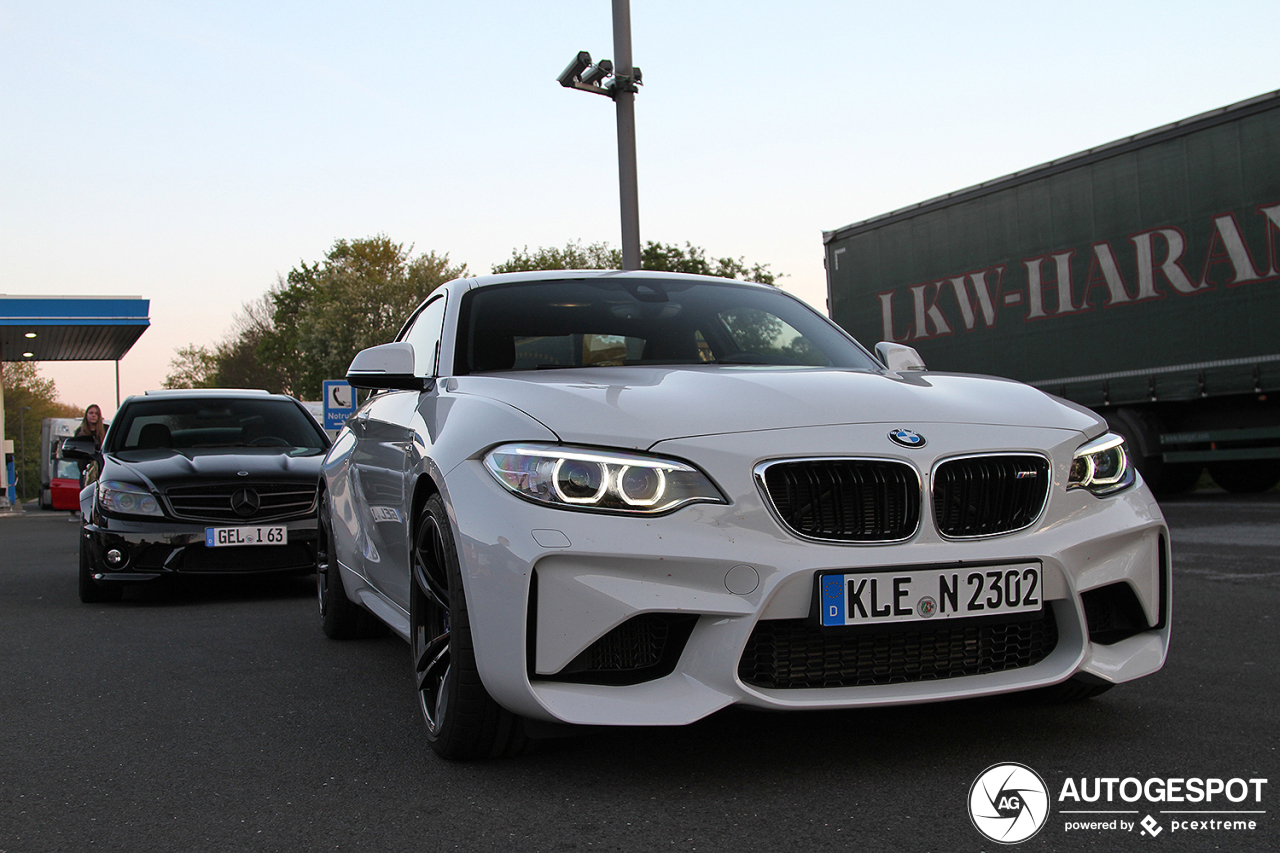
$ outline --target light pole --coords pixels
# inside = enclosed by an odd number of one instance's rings
[[[24,500],[27,483],[27,479],[25,445],[25,411],[32,408],[29,406],[24,406],[19,409],[20,415],[20,465],[17,479],[19,484],[17,497],[19,502]]]
[[[622,241],[623,270],[640,269],[640,247],[638,217],[638,189],[635,129],[634,96],[642,82],[640,69],[632,66],[629,0],[612,0],[615,63],[605,59],[594,65],[589,53],[582,50],[557,78],[562,86],[605,95],[613,99],[616,104]],[[606,86],[603,82],[610,77],[614,79]]]

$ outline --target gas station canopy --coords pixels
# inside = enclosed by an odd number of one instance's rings
[[[149,326],[149,301],[138,297],[0,296],[0,362],[105,360],[116,362],[116,397],[119,404],[119,361]],[[0,515],[11,514],[8,471],[5,462],[5,442],[0,442]],[[0,385],[0,427],[4,426],[4,395]]]
[[[149,327],[149,300],[136,297],[65,297],[0,295],[0,361],[17,362],[28,361],[119,360]]]

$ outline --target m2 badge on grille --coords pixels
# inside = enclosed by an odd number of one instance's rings
[[[1039,562],[1025,564],[918,570],[883,571],[874,573],[831,573],[818,576],[821,624],[828,627],[849,626],[945,619],[1039,611],[1043,604],[1041,568]]]

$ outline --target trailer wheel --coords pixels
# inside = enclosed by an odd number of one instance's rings
[[[1180,463],[1174,464],[1164,463],[1159,475],[1158,482],[1152,485],[1157,494],[1166,495],[1181,494],[1192,490],[1199,481],[1204,465],[1189,463]]]
[[[1131,462],[1152,489],[1158,492],[1163,466],[1163,462],[1157,451],[1158,431],[1136,409],[1120,408],[1106,413],[1105,416],[1109,430],[1123,437]]]
[[[1218,485],[1231,493],[1258,493],[1266,491],[1280,483],[1280,460],[1251,460],[1245,461],[1217,462],[1209,466],[1210,474]]]
[[[1105,413],[1110,430],[1124,437],[1132,462],[1154,493],[1163,496],[1183,493],[1192,489],[1199,479],[1202,466],[1185,463],[1172,464],[1164,462],[1160,452],[1159,436],[1162,428],[1155,415],[1135,408],[1121,408]]]

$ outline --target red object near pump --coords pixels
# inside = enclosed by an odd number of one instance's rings
[[[51,501],[53,509],[73,511],[79,509],[80,477],[79,467],[75,461],[58,458],[55,463],[54,475],[50,481]]]

